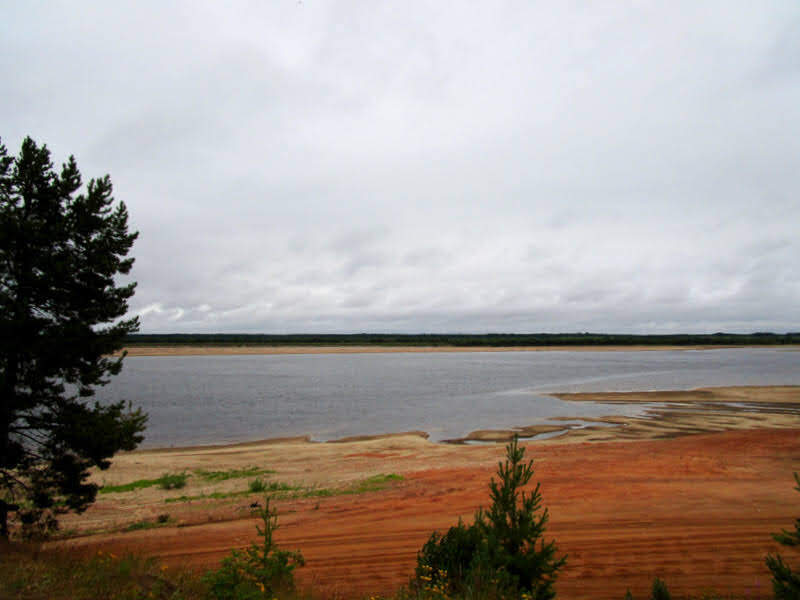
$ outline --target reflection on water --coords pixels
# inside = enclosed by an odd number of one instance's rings
[[[348,436],[415,430],[426,430],[434,440],[458,438],[475,429],[499,429],[536,424],[552,416],[587,417],[642,414],[646,405],[569,403],[545,395],[549,392],[595,392],[663,390],[728,385],[767,385],[800,384],[800,353],[777,349],[732,349],[704,351],[433,353],[156,357],[126,357],[123,372],[98,394],[102,399],[128,399],[150,414],[144,447],[230,442],[307,434],[320,441]]]

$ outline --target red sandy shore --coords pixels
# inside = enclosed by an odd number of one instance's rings
[[[565,444],[528,444],[551,518],[548,534],[570,558],[556,586],[561,599],[621,599],[629,588],[635,596],[646,596],[655,576],[665,579],[674,597],[711,591],[751,598],[771,598],[770,576],[764,565],[764,555],[779,548],[769,534],[791,526],[800,513],[800,497],[793,488],[792,472],[800,470],[800,429],[734,431],[653,441]],[[446,529],[460,517],[470,518],[477,507],[488,503],[487,485],[502,447],[475,466],[451,468],[447,466],[403,472],[405,479],[390,490],[360,495],[279,502],[281,527],[276,536],[281,547],[302,550],[308,564],[297,572],[300,586],[312,586],[316,596],[358,598],[377,593],[390,594],[406,583],[413,572],[417,552],[434,529]],[[213,567],[234,547],[241,547],[255,539],[255,521],[245,519],[84,538],[69,542],[83,549],[137,552],[162,559],[169,566]],[[380,451],[359,457],[365,461],[383,461]],[[790,550],[783,554],[796,563],[797,553]]]

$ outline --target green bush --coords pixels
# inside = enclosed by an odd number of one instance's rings
[[[657,577],[653,581],[651,592],[650,600],[671,600],[671,595],[664,581]],[[627,590],[623,600],[634,600],[630,590]]]
[[[159,487],[164,490],[179,489],[185,487],[188,475],[185,473],[171,474],[166,474],[157,480]]]
[[[262,469],[258,467],[249,467],[241,469],[233,469],[225,471],[207,471],[202,469],[198,469],[194,471],[197,476],[206,481],[213,482],[219,482],[228,480],[234,478],[243,478],[265,474],[275,473],[275,471],[267,469]]]
[[[773,590],[776,600],[800,600],[800,572],[794,571],[783,560],[780,554],[766,556],[766,563],[772,575]],[[773,538],[782,545],[792,547],[800,546],[800,517],[795,522],[795,531],[784,530],[780,533],[773,534]],[[793,474],[797,484],[795,489],[800,492],[800,477],[797,472]]]
[[[435,532],[419,552],[414,587],[419,591],[475,597],[522,597],[533,600],[548,600],[555,597],[554,583],[559,569],[565,564],[566,557],[556,557],[557,549],[554,540],[546,543],[542,538],[549,515],[547,509],[540,511],[542,501],[538,482],[532,493],[527,494],[520,489],[531,481],[533,474],[533,461],[523,462],[524,449],[519,447],[516,437],[506,448],[506,461],[498,465],[499,482],[492,479],[489,486],[492,504],[487,512],[479,508],[472,525],[467,526],[460,522],[442,536]]]
[[[294,590],[294,568],[304,565],[304,559],[299,551],[294,552],[279,550],[273,540],[273,534],[277,527],[277,512],[270,508],[269,498],[267,496],[264,508],[257,509],[256,514],[261,518],[263,526],[256,526],[261,543],[253,543],[243,551],[233,550],[229,556],[223,560],[221,567],[217,570],[209,572],[203,579],[208,586],[210,596],[216,600],[251,600],[272,598],[278,593],[286,593]]]
[[[434,532],[419,552],[416,577],[419,588],[431,590],[440,590],[445,593],[462,593],[465,588],[473,588],[480,583],[475,581],[485,561],[482,553],[484,549],[484,538],[479,528],[474,524],[467,526],[460,519],[458,524],[450,529],[443,535]]]
[[[263,480],[259,478],[257,478],[249,482],[249,491],[253,493],[260,493],[265,491],[267,486]]]
[[[656,577],[654,580],[651,593],[651,600],[671,600],[671,596],[666,585],[660,578]]]
[[[43,600],[128,600],[149,598],[158,599],[198,599],[206,593],[204,587],[188,572],[177,572],[167,573],[156,561],[132,555],[117,556],[102,551],[90,557],[82,556],[63,548],[57,551],[43,551],[35,546],[9,546],[0,553],[0,599]]]

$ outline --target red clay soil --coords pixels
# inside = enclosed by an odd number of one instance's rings
[[[764,555],[779,548],[769,534],[791,526],[800,513],[800,496],[793,488],[792,472],[800,470],[800,430],[754,430],[690,436],[656,441],[592,444],[528,445],[528,455],[535,458],[536,475],[552,519],[547,533],[570,558],[556,586],[560,599],[622,599],[627,588],[637,597],[646,597],[655,576],[663,578],[675,597],[712,591],[750,598],[771,598],[770,576],[764,565]],[[461,516],[469,519],[479,505],[488,503],[487,484],[494,469],[484,465],[474,468],[443,468],[406,473],[404,481],[384,492],[279,503],[281,527],[276,536],[281,547],[302,550],[308,564],[297,572],[299,586],[312,586],[316,596],[358,598],[374,593],[390,594],[407,583],[413,572],[417,552],[434,529],[445,530]],[[255,520],[249,519],[85,538],[79,546],[116,552],[134,551],[161,558],[167,565],[214,566],[234,547],[242,547],[255,539]],[[800,564],[798,551],[783,551],[790,564]]]

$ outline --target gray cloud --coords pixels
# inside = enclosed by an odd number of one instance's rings
[[[399,5],[310,1],[274,3],[20,3],[7,9],[0,27],[0,107],[4,115],[3,141],[14,152],[25,134],[48,143],[57,162],[74,152],[85,177],[111,173],[117,197],[127,203],[141,237],[134,249],[138,290],[132,305],[147,331],[337,332],[366,331],[605,331],[632,332],[796,330],[800,327],[800,175],[800,8],[793,2],[640,3],[600,6],[554,2],[447,6],[424,2]]]

